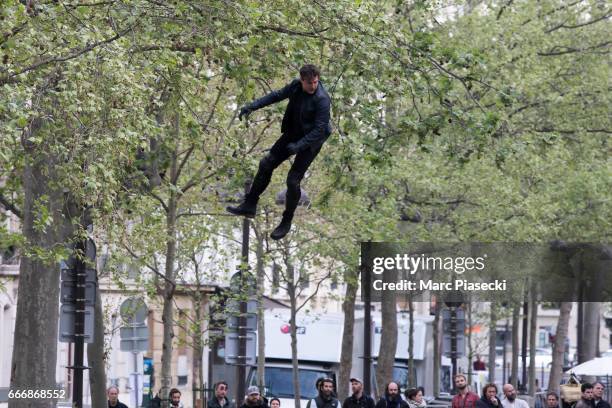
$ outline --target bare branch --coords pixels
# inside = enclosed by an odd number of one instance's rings
[[[258,29],[265,31],[273,31],[285,34],[314,38],[323,38],[319,34],[325,32],[329,30],[329,28],[325,28],[323,29],[310,32],[304,32],[292,30],[283,27],[267,26],[259,26]]]
[[[16,216],[20,219],[23,220],[23,214],[21,210],[19,208],[9,201],[6,198],[3,194],[0,194],[0,204],[6,209],[10,211]]]
[[[159,195],[152,191],[150,191],[149,194],[154,198],[161,204],[163,208],[166,213],[170,210],[169,209],[167,205]]]
[[[513,0],[509,0],[508,2],[501,7],[497,15],[496,20],[499,20],[501,17],[506,8],[510,7],[513,2]]]
[[[566,25],[562,23],[549,29],[544,32],[546,33],[550,33],[559,29],[565,28],[566,29],[574,29],[579,28],[593,24],[594,24],[600,21],[608,19],[612,14],[608,12],[605,13],[605,14],[599,17],[589,21],[581,24],[571,25]]]
[[[540,56],[558,56],[568,54],[588,51],[597,49],[605,47],[612,44],[612,41],[606,41],[606,42],[591,46],[582,48],[574,48],[562,46],[556,46],[547,52],[538,52],[537,55]]]

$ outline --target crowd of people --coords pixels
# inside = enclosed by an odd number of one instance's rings
[[[337,398],[335,392],[335,382],[330,378],[321,378],[316,382],[317,396],[307,402],[307,408],[426,408],[427,404],[424,398],[424,391],[422,387],[405,390],[405,399],[401,397],[400,384],[394,381],[390,382],[385,386],[384,393],[378,402],[364,392],[363,382],[360,378],[354,377],[350,379],[351,395],[341,403]],[[503,398],[499,398],[498,386],[492,383],[486,384],[482,389],[481,397],[469,390],[468,380],[464,374],[460,373],[454,377],[454,382],[457,393],[452,399],[451,408],[529,408],[529,404],[524,400],[517,397],[517,392],[512,384],[505,384],[502,388]],[[597,382],[593,384],[586,383],[581,385],[581,398],[573,408],[611,408],[610,404],[603,398],[605,388],[603,383]],[[281,401],[277,398],[268,399],[261,395],[259,388],[255,385],[248,387],[244,401],[240,408],[281,408]],[[207,408],[235,408],[234,404],[227,397],[229,389],[227,382],[221,381],[214,385],[214,395],[207,403]],[[118,388],[112,385],[107,391],[109,408],[128,408],[118,400]],[[547,392],[544,408],[561,408],[559,396],[554,392]],[[173,387],[168,396],[172,408],[183,408],[180,391]],[[160,408],[161,399],[158,394],[151,402],[151,408]]]
[[[524,400],[517,397],[517,392],[512,384],[505,384],[502,388],[503,398],[500,399],[497,385],[492,383],[486,384],[482,389],[482,395],[480,396],[470,391],[468,385],[466,376],[463,374],[457,374],[454,379],[455,386],[458,392],[452,399],[452,408],[529,408],[529,404]],[[577,402],[573,408],[611,408],[609,403],[603,397],[605,386],[599,381],[593,384],[587,383],[581,384],[581,399]],[[552,391],[546,393],[545,408],[561,408],[559,395]]]

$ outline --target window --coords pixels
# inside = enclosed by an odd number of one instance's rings
[[[292,373],[292,368],[288,367],[265,367],[265,391],[266,397],[289,398],[294,398],[293,380]],[[301,399],[311,399],[317,397],[317,392],[315,385],[318,378],[325,377],[333,378],[331,372],[320,370],[299,369],[299,376]],[[256,385],[257,377],[257,369],[252,369],[248,385]]]

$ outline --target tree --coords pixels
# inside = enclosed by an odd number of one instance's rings
[[[392,380],[393,366],[395,361],[395,357],[397,345],[397,312],[396,297],[394,291],[390,294],[382,297],[381,308],[382,328],[380,350],[385,352],[379,352],[376,370],[376,379],[377,391],[376,395],[380,396],[384,395],[385,385]],[[383,273],[389,273],[387,270]],[[392,280],[387,278],[390,282]]]

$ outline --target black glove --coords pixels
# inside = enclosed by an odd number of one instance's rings
[[[298,149],[297,143],[289,143],[286,148],[287,150],[291,155],[296,154],[297,154],[299,150]]]
[[[244,116],[248,118],[248,116],[252,113],[253,109],[248,106],[250,105],[246,105],[241,108],[238,116],[239,120],[242,120],[243,115]]]

